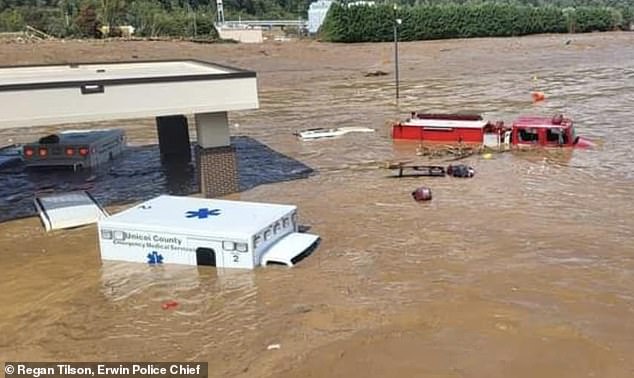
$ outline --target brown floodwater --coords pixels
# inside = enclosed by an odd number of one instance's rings
[[[196,57],[256,70],[259,76],[261,108],[256,111],[230,113],[232,132],[240,148],[241,178],[249,182],[233,199],[298,204],[302,221],[323,238],[319,249],[293,269],[263,268],[250,271],[100,262],[95,227],[45,233],[36,217],[0,223],[0,354],[1,360],[208,361],[210,377],[634,377],[634,157],[631,121],[634,116],[634,33],[597,34],[401,43],[401,101],[395,104],[390,44],[331,45],[314,42],[267,43],[260,45],[203,45],[150,42],[56,42],[0,45],[0,64],[141,58]],[[496,154],[489,160],[476,155],[462,161],[476,168],[475,178],[388,178],[390,172],[376,167],[385,161],[404,160],[448,164],[416,156],[416,144],[391,141],[387,123],[417,109],[436,112],[467,109],[510,122],[516,115],[565,113],[575,120],[578,134],[601,143],[597,150]],[[127,201],[148,198],[161,191],[196,190],[185,177],[174,189],[151,149],[131,158],[152,167],[136,190],[116,184],[118,178],[105,173],[95,185],[114,210]],[[365,126],[376,128],[376,133],[351,134],[338,139],[300,142],[291,133],[299,128]],[[157,144],[153,120],[122,121],[134,146]],[[30,195],[37,187],[37,176],[18,173],[3,181],[2,193]],[[27,141],[54,128],[0,131],[0,141]],[[432,188],[433,201],[415,204],[409,193],[421,184]],[[531,104],[530,91],[535,87],[547,94],[544,103]],[[166,312],[160,305],[165,300],[178,300],[178,308]],[[364,73],[378,68],[391,74],[383,77],[364,77]],[[280,350],[266,350],[269,344],[280,344]],[[2,209],[15,212],[5,200]]]

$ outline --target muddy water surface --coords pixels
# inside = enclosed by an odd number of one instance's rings
[[[230,198],[298,204],[303,222],[324,239],[318,251],[293,269],[258,269],[252,273],[172,266],[156,267],[124,263],[100,263],[94,227],[45,234],[35,217],[0,224],[0,304],[0,355],[3,360],[170,360],[209,361],[211,376],[368,377],[402,376],[423,377],[634,377],[634,188],[631,121],[634,98],[634,34],[623,33],[574,36],[544,36],[516,39],[490,39],[402,44],[402,100],[395,106],[393,76],[366,78],[362,73],[376,68],[391,72],[391,44],[333,45],[312,43],[266,44],[258,46],[210,46],[146,43],[120,44],[65,43],[28,50],[11,45],[1,46],[3,63],[65,61],[84,56],[128,58],[133,52],[141,57],[195,56],[259,71],[261,110],[230,114],[235,141],[256,141],[275,152],[259,154],[246,147],[240,151],[241,175],[256,182]],[[375,163],[400,159],[427,162],[415,156],[416,144],[391,142],[385,124],[415,109],[431,111],[476,110],[491,118],[509,121],[518,114],[564,112],[575,119],[578,133],[601,143],[595,151],[499,154],[488,160],[476,156],[464,160],[478,171],[473,179],[435,178],[393,179]],[[126,199],[143,199],[168,190],[160,162],[153,161],[145,186],[121,188],[105,173],[96,184],[113,205]],[[335,140],[298,142],[291,133],[302,127],[370,125],[377,133],[351,135]],[[156,144],[152,120],[124,121],[132,145]],[[24,141],[50,129],[2,131],[0,140]],[[32,191],[36,181],[16,175],[1,191]],[[422,183],[432,188],[434,201],[421,204],[412,202],[410,192]],[[529,93],[534,86],[546,93],[547,101],[531,105]],[[276,153],[293,160],[292,169],[267,158]],[[162,311],[160,304],[169,298],[181,303],[175,311]],[[304,178],[286,181],[289,169]],[[267,344],[280,343],[280,350],[266,351]],[[139,163],[157,158],[138,155]]]

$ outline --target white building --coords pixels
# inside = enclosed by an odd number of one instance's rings
[[[373,1],[358,1],[354,2],[351,2],[347,4],[348,7],[357,6],[375,6],[375,2]]]
[[[327,0],[320,0],[315,2],[311,3],[308,11],[308,32],[311,34],[316,34],[321,26],[333,1]]]

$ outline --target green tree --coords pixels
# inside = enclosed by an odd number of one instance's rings
[[[125,10],[125,0],[101,0],[101,7],[102,19],[105,24],[108,28],[108,36],[115,37],[120,35],[119,30],[115,27],[117,27],[119,22],[124,18]]]
[[[101,36],[100,28],[101,24],[98,19],[96,8],[95,4],[89,3],[82,6],[80,10],[79,14],[75,20],[75,23],[79,33],[82,37],[97,38]]]
[[[0,12],[0,32],[15,32],[23,30],[25,26],[25,22],[23,17],[21,13],[16,9],[8,9]]]

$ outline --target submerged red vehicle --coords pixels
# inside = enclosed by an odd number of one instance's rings
[[[392,139],[416,140],[420,142],[428,142],[477,144],[495,148],[505,147],[567,147],[586,148],[594,146],[592,142],[576,135],[572,120],[561,115],[557,115],[553,117],[533,116],[521,116],[514,121],[511,127],[506,127],[502,121],[493,122],[485,120],[478,114],[429,114],[412,112],[411,117],[405,121],[396,123],[392,127]]]

